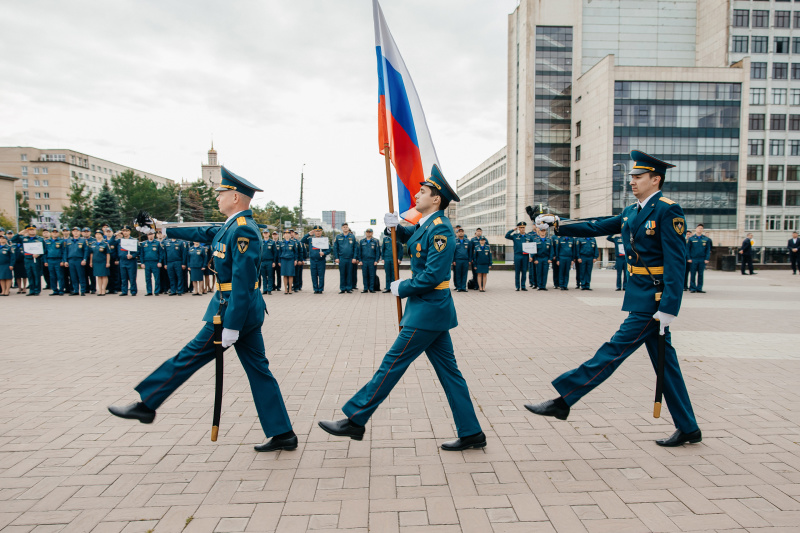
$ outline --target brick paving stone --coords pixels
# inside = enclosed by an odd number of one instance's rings
[[[515,293],[510,272],[494,272],[487,293],[453,293],[461,326],[452,331],[459,366],[470,387],[478,417],[490,443],[486,449],[447,454],[438,447],[455,434],[454,422],[435,372],[424,356],[417,360],[370,422],[363,442],[335,439],[316,428],[318,419],[340,418],[342,404],[371,376],[396,335],[394,299],[386,295],[297,294],[293,298],[267,297],[270,313],[264,324],[267,354],[301,443],[297,451],[258,455],[251,447],[264,441],[244,371],[233,354],[226,358],[222,425],[218,442],[209,442],[214,365],[204,367],[162,406],[152,426],[111,418],[105,406],[135,400],[131,387],[196,334],[207,298],[95,300],[10,298],[2,302],[6,328],[49,323],[48,334],[22,339],[7,337],[0,359],[0,533],[74,531],[101,533],[277,531],[483,532],[730,531],[796,531],[800,518],[800,413],[792,409],[800,366],[799,333],[792,333],[800,281],[783,271],[766,271],[756,278],[742,278],[733,273],[707,272],[707,295],[687,294],[672,336],[705,440],[699,445],[662,450],[651,441],[673,432],[668,409],[659,420],[650,416],[654,375],[644,349],[637,351],[601,386],[574,407],[567,422],[531,416],[522,404],[554,397],[550,380],[586,360],[616,329],[623,318],[620,294],[613,291],[614,272],[597,270],[591,291]],[[156,323],[134,343],[109,345],[105,337],[88,335],[63,316],[80,316],[82,322],[103,323],[110,332]],[[548,309],[547,321],[538,325],[534,344],[525,337],[541,308]],[[313,315],[313,326],[296,327]]]

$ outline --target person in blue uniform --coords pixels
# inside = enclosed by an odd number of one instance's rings
[[[291,231],[286,229],[283,235],[283,239],[278,246],[278,258],[281,264],[281,269],[283,276],[284,294],[293,294],[293,275],[295,271],[295,267],[300,257],[298,246],[295,240],[291,238]]]
[[[800,269],[800,237],[797,231],[794,231],[791,238],[787,242],[787,249],[790,255],[790,259],[791,267],[793,271],[793,275],[796,275],[799,267]]]
[[[473,253],[472,262],[476,270],[477,280],[477,285],[479,292],[485,292],[486,285],[489,271],[492,267],[493,260],[491,250],[488,244],[486,244],[486,238],[481,236],[479,240],[479,244],[473,248]]]
[[[107,294],[115,294],[119,292],[121,288],[121,274],[119,266],[119,240],[115,235],[111,227],[106,225],[103,228],[105,240],[108,242],[111,256],[111,264],[109,276]]]
[[[695,418],[668,327],[678,315],[683,294],[682,281],[685,257],[684,233],[685,219],[682,209],[677,203],[663,196],[661,192],[667,169],[674,166],[634,149],[631,153],[634,164],[631,173],[631,189],[638,202],[627,207],[618,215],[587,221],[573,221],[561,225],[554,215],[539,215],[540,222],[554,223],[558,234],[579,237],[621,234],[624,242],[630,277],[621,310],[628,312],[628,316],[610,340],[601,346],[592,359],[556,378],[552,383],[560,396],[552,400],[525,407],[533,413],[565,420],[569,415],[570,407],[610,376],[624,360],[644,344],[655,369],[657,361],[657,346],[659,335],[663,333],[666,345],[663,395],[677,429],[669,438],[657,440],[658,445],[671,447],[703,440]]]
[[[135,250],[128,250],[121,246],[118,251],[119,255],[119,263],[121,278],[121,283],[120,296],[126,296],[130,287],[131,296],[136,296],[138,291],[137,282],[137,265],[139,258],[138,242]],[[125,224],[122,228],[122,239],[130,239],[131,227]]]
[[[13,274],[15,259],[15,247],[9,245],[6,233],[0,232],[0,296],[9,296]]]
[[[273,275],[274,265],[276,258],[276,243],[272,239],[269,229],[262,229],[262,236],[263,240],[261,261],[260,280],[262,294],[271,294],[273,287]]]
[[[355,237],[350,231],[348,223],[343,223],[341,226],[342,233],[335,237],[333,245],[332,254],[335,264],[339,265],[340,281],[340,294],[345,293],[352,293],[355,286],[353,282],[353,271],[357,262],[355,258],[355,252],[357,244]]]
[[[505,234],[505,238],[513,241],[514,264],[515,272],[514,280],[516,291],[527,291],[526,284],[529,259],[528,254],[523,249],[523,244],[530,242],[530,236],[526,232],[527,223],[523,221],[517,223],[516,231],[511,229]]]
[[[322,294],[324,290],[326,260],[327,256],[330,251],[330,244],[327,238],[323,234],[323,230],[321,226],[315,225],[309,233],[302,238],[301,242],[309,252],[310,270],[314,294]],[[313,239],[319,239],[324,237],[328,242],[327,247],[322,248],[315,246]]]
[[[162,265],[159,269],[159,277],[161,289],[161,293],[169,293],[170,287],[170,280],[168,270],[166,254],[165,239],[163,234],[160,230],[157,230],[155,240],[161,245],[162,251]]]
[[[576,251],[574,245],[574,240],[572,237],[559,235],[556,241],[554,251],[556,264],[559,272],[558,276],[559,282],[559,288],[564,291],[569,290],[569,278],[570,268],[574,263],[576,256]]]
[[[685,235],[685,241],[687,253],[686,254],[685,274],[684,283],[684,290],[685,292],[689,290],[689,283],[691,268],[691,264],[688,253],[689,240],[693,235],[692,231],[687,229]]]
[[[614,236],[607,236],[606,240],[612,243],[613,248],[611,256],[615,258],[616,282],[616,291],[623,291],[626,287],[628,278],[627,269],[627,264],[625,258],[624,244],[621,235],[616,235]]]
[[[553,259],[553,252],[551,239],[547,237],[547,226],[543,225],[536,228],[537,236],[531,241],[537,244],[537,249],[535,254],[530,254],[531,267],[531,271],[535,273],[537,290],[542,291],[547,291],[547,280],[550,266]]]
[[[305,261],[309,260],[309,252],[308,248],[298,237],[299,233],[293,229],[291,235],[298,250],[298,262],[295,268],[295,272],[293,280],[293,292],[302,291],[303,283],[303,274]]]
[[[471,259],[474,255],[474,248],[480,244],[480,240],[482,236],[482,228],[476,228],[474,236],[470,240],[469,256]],[[476,265],[472,262],[471,268],[472,274],[472,278],[471,282],[472,286],[476,289],[478,288],[477,275]],[[486,239],[486,244],[489,245],[490,243],[488,239]]]
[[[183,240],[171,238],[166,238],[166,234],[162,243],[163,247],[169,280],[169,295],[182,295],[185,289],[183,282],[183,277],[182,272],[186,269],[187,257],[187,249]]]
[[[362,293],[375,293],[375,280],[378,262],[380,258],[380,246],[378,240],[373,237],[373,229],[367,228],[365,232],[365,238],[360,240],[356,249],[356,253],[355,257],[362,271],[362,279],[364,286]]]
[[[65,246],[58,231],[54,230],[51,234],[49,239],[44,240],[45,251],[44,262],[49,272],[50,280],[51,296],[57,296],[65,294],[65,287],[63,271]]]
[[[42,256],[42,275],[45,283],[44,290],[51,290],[50,276],[49,269],[47,265],[47,243],[51,238],[50,231],[46,228],[44,228],[41,233],[41,237],[43,241],[44,254]],[[51,292],[50,296],[54,295]]]
[[[273,272],[273,276],[274,280],[273,285],[274,290],[280,291],[282,286],[282,281],[280,261],[277,256],[278,252],[278,248],[280,243],[280,234],[276,231],[272,231],[272,239],[275,243],[275,253],[276,253]]]
[[[151,232],[147,234],[147,241],[139,243],[140,261],[144,269],[146,296],[159,295],[161,290],[160,270],[164,260],[164,252],[160,242],[155,239],[155,234]]]
[[[202,287],[206,265],[206,255],[205,248],[196,240],[188,250],[187,266],[190,273],[190,280],[192,284],[193,291],[193,295],[202,296]]]
[[[391,236],[385,236],[384,234],[381,249],[381,258],[383,262],[385,278],[385,285],[383,293],[387,293],[391,292],[390,288],[391,282],[395,280],[394,275],[394,271],[393,256],[391,242]],[[403,257],[403,246],[399,239],[396,243],[396,251],[398,263],[399,264]]]
[[[456,239],[454,243],[455,247],[453,267],[453,273],[455,288],[456,292],[467,292],[467,276],[471,259],[469,255],[470,245],[469,241],[465,237],[465,233],[463,228],[459,227],[456,232]],[[389,287],[387,278],[387,289]],[[391,247],[389,251],[391,255]]]
[[[710,260],[711,249],[713,245],[711,239],[703,234],[704,230],[704,226],[702,223],[697,225],[694,236],[689,239],[687,247],[688,260],[691,265],[690,293],[706,293],[703,289],[704,272],[706,267]]]
[[[106,295],[106,289],[108,285],[111,261],[111,256],[108,241],[105,240],[102,229],[97,229],[95,233],[95,239],[88,244],[90,250],[89,255],[89,266],[92,270],[92,274],[96,279],[97,295],[100,296]]]
[[[559,268],[557,262],[558,255],[557,246],[558,240],[558,236],[552,234],[549,239],[551,243],[552,257],[552,276],[555,290],[560,288],[559,273]]]
[[[66,257],[70,270],[70,275],[73,285],[73,291],[69,294],[73,296],[79,295],[84,296],[87,290],[87,282],[85,272],[85,268],[88,262],[89,254],[88,242],[81,236],[81,230],[77,227],[72,227],[72,237],[66,241]]]
[[[14,287],[17,288],[17,293],[20,294],[26,292],[27,288],[27,278],[24,261],[24,252],[22,243],[15,239],[20,236],[24,237],[27,236],[27,231],[23,229],[23,233],[15,235],[13,231],[7,232],[8,240],[11,245],[15,247],[14,283]]]
[[[90,267],[87,259],[86,269],[85,267],[84,272],[86,277],[87,293],[92,294],[96,294],[96,280]],[[88,246],[94,240],[90,228],[84,226],[81,230],[81,236],[85,241]]]
[[[578,288],[585,290],[591,290],[591,280],[594,264],[599,257],[599,250],[595,237],[586,237],[575,240],[577,248],[576,253],[579,271],[578,282]]]
[[[118,417],[138,420],[143,423],[152,423],[160,406],[182,384],[198,370],[215,359],[213,317],[218,314],[222,319],[222,348],[234,346],[247,376],[262,429],[269,441],[254,448],[258,451],[295,450],[298,442],[284,404],[278,383],[270,371],[261,330],[266,310],[264,299],[259,290],[259,279],[262,239],[249,207],[252,197],[259,189],[251,183],[222,167],[217,199],[220,211],[229,217],[223,225],[187,228],[163,228],[165,236],[210,244],[214,251],[214,269],[218,275],[217,292],[211,299],[203,318],[204,324],[199,333],[175,356],[164,363],[134,388],[140,394],[140,401],[123,407],[110,406],[109,411]],[[161,224],[155,220],[156,228]]]
[[[755,275],[753,261],[753,246],[754,242],[752,233],[748,233],[743,241],[738,253],[741,257],[741,274],[746,276],[746,267],[749,266],[749,275]]]
[[[458,325],[449,279],[455,250],[453,228],[444,213],[450,202],[460,200],[434,164],[430,177],[421,183],[420,191],[415,195],[417,211],[423,216],[416,226],[406,227],[399,226],[401,220],[397,213],[389,213],[384,218],[387,228],[396,228],[396,238],[408,244],[412,274],[411,279],[395,280],[391,285],[392,294],[407,300],[400,333],[371,380],[356,393],[342,408],[347,418],[337,421],[319,421],[319,427],[333,435],[362,440],[368,420],[402,377],[409,365],[424,351],[432,365],[443,388],[452,412],[458,435],[456,440],[442,444],[442,449],[452,451],[486,447],[486,438],[477,419],[466,382],[459,371],[449,330]]]
[[[73,293],[72,282],[70,275],[69,264],[66,260],[65,256],[62,256],[61,269],[63,280],[63,293]],[[65,226],[61,231],[62,251],[66,251],[67,242],[71,237],[70,229]]]
[[[44,259],[43,254],[33,254],[25,251],[25,244],[29,244],[40,243],[44,248],[44,239],[37,235],[37,230],[35,225],[28,225],[23,232],[13,237],[12,242],[19,244],[23,257],[23,264],[28,284],[28,296],[35,296],[40,294],[41,290],[41,281]]]

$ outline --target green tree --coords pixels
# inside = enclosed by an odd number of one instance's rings
[[[69,204],[63,211],[61,219],[62,224],[66,224],[70,227],[87,227],[92,223],[93,215],[93,210],[91,200],[91,196],[86,189],[86,185],[79,182],[78,179],[74,179],[70,187]]]
[[[118,198],[112,193],[108,184],[104,184],[98,195],[94,198],[93,213],[92,217],[94,221],[95,227],[100,227],[104,224],[109,224],[113,229],[118,229],[122,224],[119,209],[119,203]]]
[[[12,217],[11,217],[4,211],[0,211],[0,227],[7,229],[13,229],[16,233],[16,225]]]
[[[217,194],[212,187],[202,180],[197,180],[184,190],[182,198],[185,199],[189,197],[193,203],[194,210],[199,210],[195,216],[200,216],[195,220],[206,221],[224,221],[227,217],[219,211],[216,199]],[[184,212],[184,220],[189,220]]]
[[[17,191],[16,196],[18,204],[18,217],[21,228],[33,222],[38,217],[35,211],[30,209],[28,199],[23,196],[22,192]]]
[[[170,185],[159,188],[155,182],[136,174],[130,169],[112,178],[112,191],[119,200],[119,210],[123,223],[130,223],[140,210],[146,210],[154,217],[161,220],[174,220],[177,209],[177,185]]]

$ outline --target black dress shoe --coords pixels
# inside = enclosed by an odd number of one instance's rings
[[[704,294],[707,292],[702,290],[698,290],[695,292]]]
[[[482,448],[486,446],[486,435],[481,431],[480,433],[451,441],[446,442],[441,445],[441,449],[448,451],[459,451],[474,448]]]
[[[556,404],[555,400],[549,400],[538,404],[525,404],[525,408],[534,413],[543,416],[553,416],[560,420],[566,420],[571,409],[567,406],[566,409],[557,405]]]
[[[375,293],[375,291],[374,290],[370,290],[369,293]]]
[[[152,423],[156,415],[156,411],[149,408],[141,402],[135,402],[126,406],[109,406],[108,409],[110,413],[121,418],[139,420],[141,423],[148,424]]]
[[[387,293],[392,292],[388,289],[384,290],[383,289],[382,293]]]
[[[616,291],[621,291],[622,289],[621,288],[617,288]]]
[[[322,421],[318,422],[319,427],[328,433],[335,436],[349,437],[354,440],[362,440],[365,432],[365,427],[352,424],[349,419],[343,419],[338,421]]]
[[[518,288],[514,289],[517,291],[520,291],[520,289]]]
[[[347,290],[346,292],[349,294],[350,294],[354,291],[352,290]]]
[[[367,293],[370,291],[366,290],[362,290],[361,293]]]
[[[523,287],[522,286],[521,291],[526,291],[527,293],[527,288]]]
[[[298,439],[296,435],[291,437],[279,439],[278,437],[274,437],[264,444],[254,446],[255,451],[262,452],[267,452],[281,450],[289,450],[287,451],[295,450],[298,446]]]
[[[665,439],[655,440],[656,444],[663,447],[676,447],[684,444],[688,442],[693,444],[701,442],[702,438],[701,432],[699,429],[693,432],[685,433],[678,429],[669,438]]]
[[[546,288],[539,288],[536,290],[541,291],[548,291],[548,289]]]

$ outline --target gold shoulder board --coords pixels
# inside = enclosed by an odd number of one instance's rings
[[[442,221],[440,217],[437,217],[433,222],[434,225],[437,225],[442,223]]]
[[[672,205],[676,203],[676,202],[672,200],[662,196],[660,199],[660,201],[664,202],[670,205]]]
[[[246,225],[246,220],[244,216],[241,216],[236,219],[239,226],[244,225]]]

